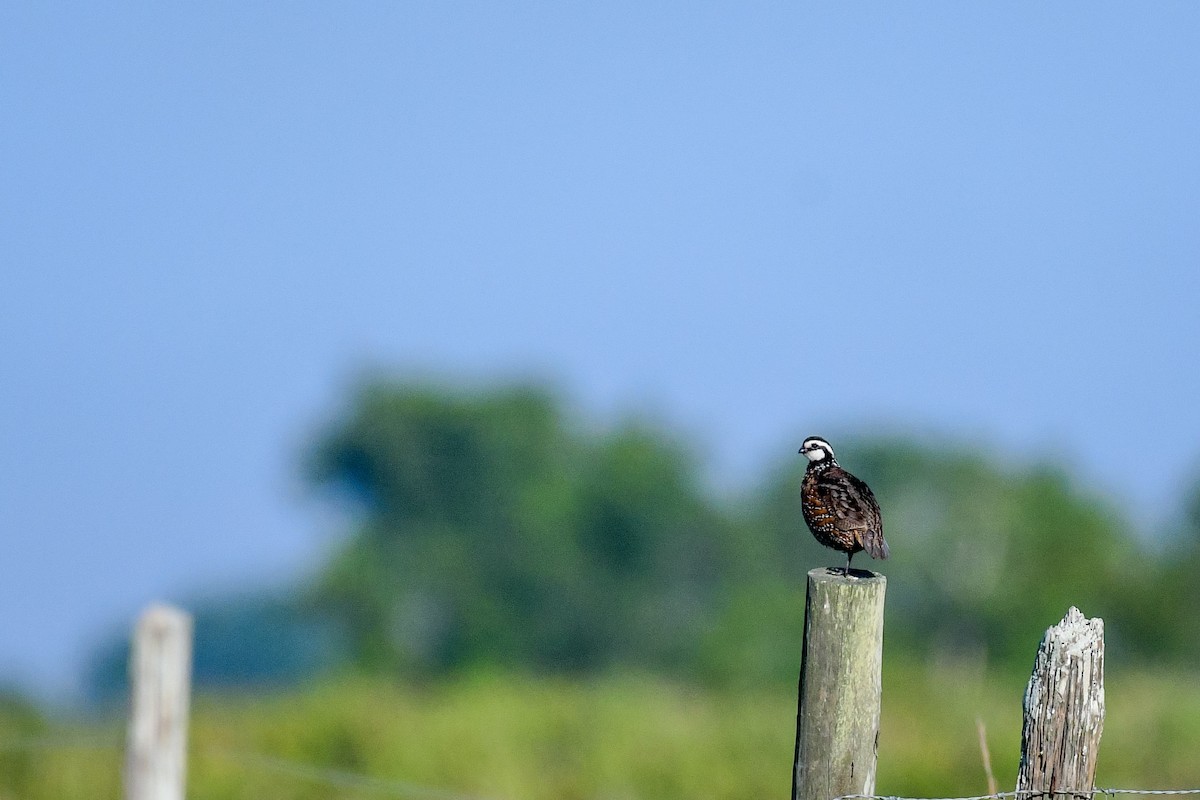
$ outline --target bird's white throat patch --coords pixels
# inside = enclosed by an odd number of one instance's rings
[[[804,454],[806,458],[813,462],[821,461],[826,458],[828,454],[825,448],[821,447],[813,447],[804,451]]]

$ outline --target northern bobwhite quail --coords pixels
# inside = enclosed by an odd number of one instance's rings
[[[876,559],[888,559],[889,549],[884,539],[880,508],[870,488],[862,481],[841,467],[836,460],[833,449],[826,440],[816,436],[805,439],[799,452],[807,457],[808,463],[801,487],[803,517],[818,543],[848,554],[844,574],[849,575],[853,554],[864,550]]]

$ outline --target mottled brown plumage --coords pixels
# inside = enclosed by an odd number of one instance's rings
[[[802,513],[808,526],[820,544],[847,554],[846,571],[848,575],[853,554],[864,550],[877,559],[887,559],[890,550],[884,539],[882,517],[877,501],[868,485],[838,465],[830,444],[819,437],[808,437],[800,451],[810,460],[801,485]]]

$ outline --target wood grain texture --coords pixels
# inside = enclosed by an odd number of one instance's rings
[[[1053,795],[1058,798],[1089,797],[1094,785],[1098,751],[1104,720],[1104,661],[1103,620],[1086,618],[1073,606],[1061,622],[1047,630],[1038,651],[1033,672],[1025,693],[1021,755],[1017,792],[1029,792],[1030,797]]]
[[[848,794],[870,794],[874,793],[881,696],[883,617],[886,577],[872,572],[854,569],[848,577],[824,567],[808,572],[803,651],[798,694],[797,730],[792,793],[793,800],[826,800]]]

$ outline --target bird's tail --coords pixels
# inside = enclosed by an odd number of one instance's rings
[[[890,550],[881,532],[869,531],[862,541],[863,548],[873,559],[887,559],[890,554]]]

